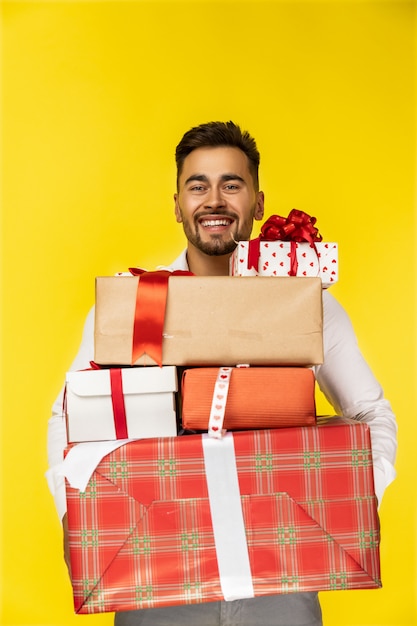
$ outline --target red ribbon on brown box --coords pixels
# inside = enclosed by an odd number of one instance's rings
[[[169,276],[192,276],[192,272],[180,270],[171,271],[165,270],[150,272],[137,268],[129,268],[130,273],[135,276],[140,276],[137,290],[132,349],[132,365],[136,362],[142,354],[147,354],[162,368],[162,349],[163,333]]]

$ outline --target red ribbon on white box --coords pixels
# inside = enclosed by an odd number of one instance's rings
[[[110,377],[111,395],[116,435],[116,439],[128,439],[128,432],[123,387],[122,371],[118,368],[114,369],[112,367],[109,371]]]
[[[208,436],[219,439],[222,438],[226,431],[223,429],[223,425],[230,380],[232,372],[232,367],[219,367],[217,378],[215,384],[208,426]]]

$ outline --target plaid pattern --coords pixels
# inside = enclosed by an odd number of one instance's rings
[[[84,494],[67,486],[69,534],[75,610],[80,614],[222,600],[200,435],[184,437],[152,439],[131,442],[105,457],[96,470]],[[379,568],[379,526],[374,492],[369,428],[365,425],[355,424],[239,432],[234,434],[235,453],[255,596],[302,591],[381,587]]]

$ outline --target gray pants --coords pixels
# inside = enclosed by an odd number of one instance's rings
[[[116,613],[114,626],[322,626],[321,608],[318,599],[317,593],[294,593],[294,594],[266,596],[250,599],[225,602],[214,602],[192,605],[158,608]]]

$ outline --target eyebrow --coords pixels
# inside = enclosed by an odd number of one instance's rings
[[[224,173],[220,178],[220,182],[226,182],[230,181],[235,180],[245,183],[245,180],[240,176],[236,174],[232,173]],[[208,183],[209,181],[207,176],[203,174],[193,174],[186,180],[184,184],[186,185],[193,181],[202,182]]]

